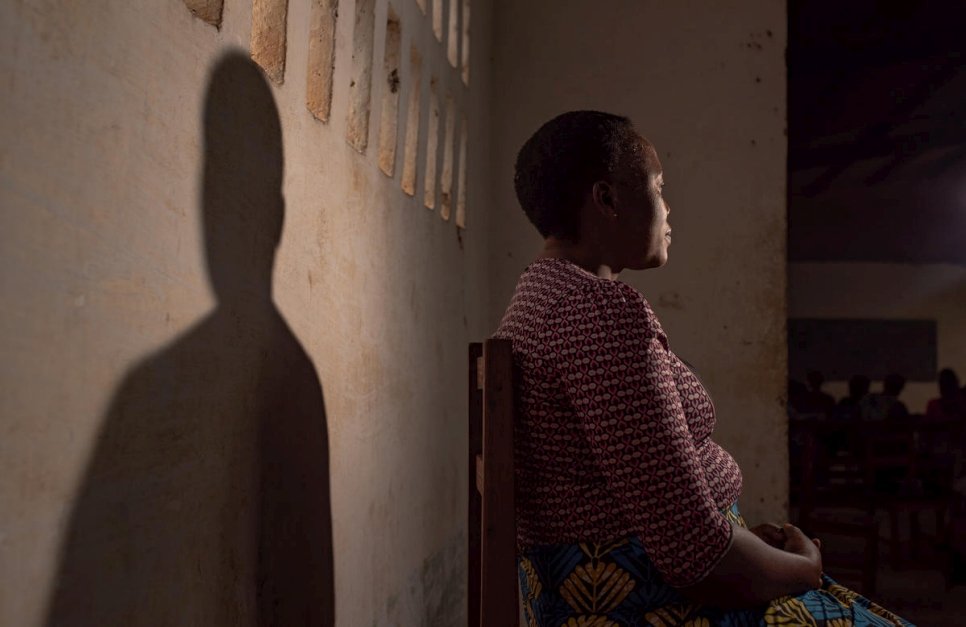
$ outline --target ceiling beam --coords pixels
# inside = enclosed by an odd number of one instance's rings
[[[895,128],[894,120],[906,120],[940,88],[957,75],[960,66],[948,59],[946,63],[936,66],[920,80],[911,93],[894,104],[885,120],[860,129],[855,140],[850,147],[826,147],[821,151],[829,157],[826,171],[801,191],[807,196],[813,196],[823,192],[849,167],[854,163],[873,156],[896,155],[906,143],[900,143],[889,135]],[[794,169],[801,167],[797,157],[789,152],[789,164]],[[869,154],[869,147],[873,148],[874,154]]]

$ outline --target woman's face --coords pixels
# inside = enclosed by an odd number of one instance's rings
[[[644,160],[630,168],[615,182],[614,207],[617,216],[611,235],[612,246],[623,267],[630,269],[645,269],[663,266],[668,261],[668,250],[671,240],[671,228],[668,223],[669,207],[663,196],[664,181],[663,170],[655,149],[647,140],[641,138]]]

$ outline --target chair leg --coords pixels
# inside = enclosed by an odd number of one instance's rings
[[[919,521],[919,513],[916,511],[909,512],[910,538],[911,556],[917,556],[921,554],[922,545],[921,538],[921,531]]]
[[[875,594],[876,589],[878,566],[878,547],[879,535],[877,526],[871,526],[866,539],[866,548],[863,573],[863,594],[870,596]]]
[[[900,550],[899,527],[898,511],[894,510],[889,511],[890,519],[890,551],[891,557],[894,567],[899,567],[901,559]]]
[[[869,551],[869,557],[867,561],[868,569],[867,577],[870,595],[876,592],[877,586],[877,579],[878,573],[882,559],[880,552],[881,548],[881,540],[880,525],[878,521],[877,514],[878,510],[873,501],[869,500],[866,508],[868,519],[871,523],[867,548]]]
[[[948,540],[948,527],[946,521],[947,508],[946,504],[939,505],[935,511],[936,521],[936,534],[938,542],[941,546],[945,546]]]

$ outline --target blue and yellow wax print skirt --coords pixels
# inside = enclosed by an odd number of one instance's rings
[[[823,575],[822,587],[794,597],[789,596],[778,598],[765,607],[751,610],[721,610],[688,602],[676,589],[666,583],[646,554],[640,541],[636,537],[608,543],[586,543],[537,547],[526,552],[518,558],[518,571],[528,627],[623,627],[720,626],[735,627],[777,625],[827,627],[904,626],[910,623]],[[743,527],[747,527],[735,504],[724,513],[729,520]]]

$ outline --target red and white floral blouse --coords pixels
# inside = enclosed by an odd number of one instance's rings
[[[518,544],[521,551],[536,545],[607,541],[637,535],[654,564],[670,585],[687,586],[703,579],[730,546],[733,528],[721,512],[736,501],[741,489],[741,472],[733,458],[710,438],[716,419],[711,399],[694,373],[669,349],[667,338],[651,307],[640,292],[617,280],[602,279],[567,260],[541,257],[524,270],[495,337],[511,339],[518,376],[515,456]]]

